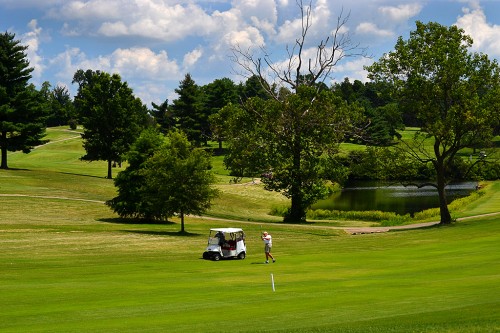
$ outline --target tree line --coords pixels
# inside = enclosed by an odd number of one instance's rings
[[[471,53],[472,40],[459,28],[419,22],[407,41],[400,37],[394,50],[367,68],[371,81],[364,83],[347,79],[329,87],[325,84],[339,60],[351,56],[364,56],[364,51],[353,44],[342,28],[348,19],[340,17],[331,36],[319,43],[315,59],[305,58],[304,48],[311,23],[309,7],[298,1],[302,16],[302,32],[291,49],[288,64],[273,62],[268,53],[260,55],[233,48],[234,62],[242,68],[246,81],[237,84],[226,77],[200,87],[188,73],[175,91],[178,97],[171,102],[167,100],[148,109],[119,75],[93,70],[77,70],[72,81],[79,86],[73,101],[65,88],[44,83],[39,91],[29,82],[31,69],[24,53],[26,48],[10,33],[0,34],[0,144],[2,152],[1,168],[7,168],[7,150],[28,152],[36,145],[42,143],[45,127],[66,124],[83,126],[82,136],[85,153],[81,160],[108,162],[107,178],[112,178],[112,164],[128,161],[128,166],[114,180],[119,192],[117,197],[106,203],[121,216],[162,220],[177,214],[202,213],[217,194],[211,187],[210,156],[203,148],[210,141],[218,141],[220,150],[225,147],[224,163],[234,176],[259,176],[267,190],[278,191],[290,199],[291,206],[284,218],[285,222],[305,223],[305,212],[310,205],[327,194],[329,182],[338,182],[362,163],[356,163],[356,156],[339,157],[339,144],[343,142],[363,143],[373,147],[395,146],[393,150],[378,151],[374,148],[367,151],[368,159],[386,160],[381,169],[407,177],[410,165],[421,165],[438,189],[442,224],[450,223],[445,190],[446,184],[453,179],[458,152],[464,148],[486,147],[499,130],[500,72],[498,64],[483,54]],[[400,132],[406,125],[420,128],[411,140],[402,140]],[[486,160],[479,157],[470,167]]]

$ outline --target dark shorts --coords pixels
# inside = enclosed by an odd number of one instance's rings
[[[271,252],[271,248],[273,248],[268,244],[266,244],[265,247],[265,253],[270,253]]]

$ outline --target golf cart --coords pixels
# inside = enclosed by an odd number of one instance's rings
[[[244,259],[246,255],[245,235],[242,229],[238,228],[217,228],[213,229],[210,229],[207,248],[203,254],[203,259],[208,259],[218,261],[223,258],[233,258]]]

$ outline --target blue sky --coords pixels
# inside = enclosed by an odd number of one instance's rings
[[[29,46],[28,55],[31,66],[35,68],[32,81],[38,86],[46,80],[53,85],[65,85],[73,95],[77,87],[70,82],[77,69],[90,69],[119,74],[149,108],[152,101],[157,103],[175,98],[174,90],[188,72],[200,86],[219,78],[228,77],[237,82],[245,79],[237,74],[239,67],[230,59],[231,48],[237,45],[244,49],[258,50],[263,45],[276,63],[286,60],[286,47],[293,45],[300,32],[298,23],[300,18],[296,0],[59,0],[0,0],[0,31],[13,32],[22,43]],[[341,12],[351,14],[343,31],[348,33],[353,43],[365,48],[372,58],[362,57],[345,58],[337,64],[330,81],[342,81],[345,77],[366,81],[366,74],[363,68],[392,50],[399,36],[406,38],[415,27],[415,21],[427,22],[432,21],[445,25],[457,25],[475,40],[472,51],[487,53],[492,59],[500,59],[500,0],[398,0],[312,0],[312,25],[308,35],[308,53],[336,27],[337,19]]]

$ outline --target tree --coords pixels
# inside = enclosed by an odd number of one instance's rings
[[[368,120],[368,124],[362,138],[363,142],[369,145],[389,145],[393,143],[394,137],[399,137],[398,130],[404,129],[403,118],[390,97],[388,84],[368,82],[363,84],[360,80],[355,80],[352,84],[347,77],[343,82],[335,84],[332,88],[333,91],[344,99],[350,104],[357,104],[364,108],[365,115]]]
[[[63,86],[59,85],[50,90],[51,87],[49,82],[44,82],[45,92],[45,97],[47,101],[49,109],[48,113],[47,122],[47,126],[57,126],[66,125],[70,123],[76,121],[76,112],[69,92],[67,88]]]
[[[128,165],[123,171],[119,172],[114,180],[114,184],[117,189],[118,195],[105,203],[115,211],[121,217],[143,218],[148,220],[153,219],[155,209],[145,198],[144,192],[145,176],[143,171],[147,160],[155,154],[165,142],[165,136],[153,128],[144,130],[130,148],[126,155]]]
[[[218,194],[218,190],[211,186],[215,181],[214,175],[210,172],[211,166],[210,156],[204,150],[192,147],[185,134],[177,131],[172,131],[167,134],[165,143],[146,163],[144,171],[146,192],[145,199],[149,201],[154,209],[153,217],[159,219],[168,218],[178,213],[181,219],[181,232],[185,232],[184,218],[186,214],[192,214],[199,215],[205,212],[211,206],[211,202]]]
[[[86,153],[81,159],[91,161],[103,160],[108,162],[107,178],[112,179],[112,162],[122,162],[122,155],[127,152],[130,146],[135,140],[146,125],[147,121],[147,109],[138,98],[134,97],[133,92],[117,73],[112,75],[104,72],[88,70],[77,70],[72,81],[79,84],[78,92],[75,98],[75,105],[78,111],[81,122],[84,128],[82,135],[83,143]]]
[[[243,86],[242,84],[241,91],[242,99],[244,100],[248,99],[252,97],[259,97],[262,99],[268,99],[272,97],[269,93],[269,91],[273,91],[272,87],[270,87],[267,83],[262,81],[262,78],[255,74],[252,74],[245,82]]]
[[[153,102],[152,104],[153,108],[152,112],[153,118],[161,133],[166,133],[175,126],[175,122],[170,105],[167,98],[162,104],[158,105]]]
[[[273,62],[267,52],[261,57],[238,48],[233,49],[234,60],[241,68],[245,77],[257,77],[261,85],[272,98],[267,101],[259,98],[250,98],[237,114],[248,120],[240,125],[240,134],[236,131],[232,131],[229,146],[237,160],[251,169],[258,167],[255,160],[248,161],[258,155],[261,168],[268,168],[267,177],[261,178],[267,189],[281,192],[291,199],[291,206],[284,220],[288,222],[306,222],[305,213],[308,206],[326,193],[321,160],[334,153],[336,144],[342,141],[347,132],[351,132],[353,121],[359,114],[359,109],[350,109],[330,91],[325,89],[323,84],[339,61],[348,56],[355,55],[357,47],[353,46],[348,35],[342,32],[347,19],[340,16],[331,36],[320,42],[313,53],[314,58],[307,58],[306,39],[312,20],[311,3],[306,7],[302,1],[298,1],[302,23],[302,31],[293,48],[287,49],[289,57],[285,63]],[[237,128],[238,117],[232,117],[233,123],[228,125],[229,128]],[[272,73],[270,77],[265,73]]]
[[[42,97],[40,92],[36,91],[35,87],[28,84],[33,70],[29,65],[25,51],[28,46],[22,46],[19,41],[15,40],[15,35],[7,32],[0,34],[0,138],[1,160],[0,168],[4,169],[8,169],[7,154],[8,151],[22,151],[27,154],[37,145],[43,143],[42,139],[45,133],[44,117],[45,113]]]
[[[184,133],[173,129],[165,136],[157,132],[145,131],[134,144],[128,155],[130,164],[124,171],[120,172],[115,181],[119,195],[107,203],[111,207],[121,216],[129,217],[129,216],[162,221],[177,214],[181,217],[181,232],[185,232],[184,218],[186,214],[202,214],[210,207],[212,199],[217,196],[218,191],[212,187],[215,179],[211,171],[210,156],[201,149],[193,148]]]
[[[238,103],[239,99],[237,87],[231,79],[227,78],[223,78],[221,79],[217,79],[210,83],[202,87],[205,98],[204,99],[204,104],[205,112],[208,116],[208,121],[210,128],[209,134],[211,139],[219,141],[219,149],[222,150],[222,142],[224,138],[221,128],[217,125],[220,123],[218,112],[224,107],[230,103]]]
[[[445,187],[450,180],[451,168],[454,160],[461,149],[490,141],[492,137],[493,128],[498,125],[498,116],[500,104],[500,71],[496,61],[490,61],[485,54],[471,53],[467,50],[472,46],[473,40],[456,26],[446,27],[436,23],[424,24],[416,21],[416,30],[412,31],[408,40],[398,39],[395,50],[383,56],[379,61],[368,67],[371,80],[389,82],[395,86],[395,94],[401,111],[414,113],[421,127],[411,142],[402,141],[406,148],[407,153],[421,163],[431,163],[435,171],[435,186],[439,193],[440,216],[440,224],[449,224],[452,220],[448,209]],[[431,143],[432,149],[425,149]]]
[[[188,73],[180,83],[180,87],[174,90],[178,94],[178,98],[174,100],[171,109],[176,123],[176,127],[186,133],[189,140],[193,142],[198,146],[207,142],[210,131],[208,121],[208,115],[204,112],[203,107],[202,90],[194,81],[189,73]]]

